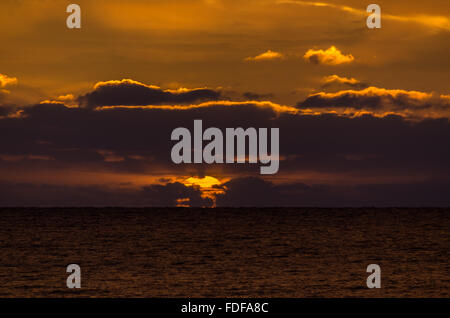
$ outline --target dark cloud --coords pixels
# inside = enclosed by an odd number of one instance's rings
[[[239,207],[256,206],[279,206],[281,203],[280,198],[280,194],[274,185],[257,177],[246,177],[242,178],[239,178],[226,182],[221,188],[225,189],[225,193],[217,196],[217,206],[235,206]]]
[[[203,207],[208,207],[212,206],[212,199],[208,198],[204,198],[200,195],[202,194],[198,187],[190,187],[178,182],[168,183],[164,185],[150,185],[143,188],[143,192],[142,194],[145,199],[145,203],[151,206],[160,206],[167,207],[176,206],[183,203],[190,206]]]
[[[2,116],[6,116],[15,112],[16,108],[14,105],[10,104],[0,104],[0,117]]]
[[[92,108],[102,106],[113,106],[120,105],[127,106],[150,105],[173,104],[183,104],[209,100],[218,100],[221,95],[219,91],[205,88],[172,90],[164,90],[159,87],[148,85],[135,81],[127,80],[101,82],[96,84],[93,91],[79,97],[77,100],[82,107]]]
[[[39,185],[27,183],[14,183],[0,182],[0,206],[5,207],[17,206],[24,207],[49,207],[53,206],[64,207],[84,207],[88,206],[99,207],[126,206],[173,207],[178,206],[181,202],[192,206],[203,207],[208,207],[212,205],[212,200],[208,198],[202,198],[200,190],[194,187],[189,187],[177,182],[160,185],[151,185],[138,189],[113,189],[106,186],[73,186],[51,185]]]
[[[233,179],[225,184],[226,191],[217,198],[217,207],[448,207],[450,203],[450,182],[442,182],[438,180],[431,180],[427,182],[404,184],[372,184],[352,186],[318,185],[311,186],[301,183],[284,184],[278,185],[253,177]]]
[[[249,100],[268,100],[268,99],[273,97],[274,95],[270,93],[268,94],[261,94],[250,92],[246,92],[242,94],[243,97]]]
[[[345,90],[334,93],[328,93],[322,92],[310,95],[307,99],[296,105],[301,108],[352,108],[358,110],[364,109],[373,110],[384,110],[388,111],[403,110],[407,110],[412,111],[436,108],[441,110],[450,108],[450,104],[447,98],[439,97],[432,94],[416,91],[396,90],[392,90],[374,87],[369,87],[362,90]]]

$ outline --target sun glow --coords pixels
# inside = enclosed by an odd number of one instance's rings
[[[211,188],[216,185],[220,185],[221,183],[218,179],[210,176],[206,176],[202,178],[192,177],[186,179],[183,183],[187,186],[197,185],[201,188]]]

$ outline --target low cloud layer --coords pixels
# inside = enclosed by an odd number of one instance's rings
[[[95,100],[90,106],[70,107],[62,102],[50,102],[16,108],[20,110],[11,116],[11,107],[0,116],[0,169],[1,180],[4,184],[0,204],[13,205],[19,202],[43,205],[75,204],[161,206],[185,205],[212,206],[211,198],[205,198],[200,190],[174,181],[194,176],[210,176],[231,181],[220,186],[222,193],[217,198],[217,206],[259,205],[264,206],[323,205],[332,204],[352,205],[396,203],[395,197],[389,197],[381,185],[399,194],[399,204],[440,203],[445,201],[450,180],[450,151],[447,146],[450,135],[450,123],[447,117],[426,118],[411,118],[394,114],[376,115],[369,113],[347,115],[332,111],[340,107],[352,107],[356,109],[405,109],[410,110],[436,107],[435,101],[440,101],[442,108],[449,99],[446,95],[438,96],[428,93],[370,87],[363,90],[348,90],[335,93],[321,93],[310,96],[296,108],[267,101],[214,101],[185,105],[116,105],[100,107],[111,103]],[[280,170],[272,181],[257,178],[240,180],[245,176],[259,176],[259,165],[215,165],[197,164],[175,165],[169,156],[174,143],[170,140],[171,132],[178,127],[193,128],[194,119],[202,119],[204,127],[216,127],[222,130],[231,127],[280,128]],[[93,91],[107,95],[116,89],[116,85],[98,84]],[[348,81],[355,83],[352,79],[332,78],[333,81]],[[168,178],[162,183],[154,184],[157,178]],[[125,190],[121,185],[123,182],[130,183]],[[414,198],[408,201],[408,194],[414,194]],[[428,196],[419,196],[421,189]],[[123,80],[116,83],[122,89]],[[136,178],[145,179],[134,184]]]
[[[325,185],[308,185],[300,182],[280,185],[254,177],[235,178],[223,185],[227,190],[217,198],[217,206],[226,207],[326,207],[370,207],[374,206],[381,207],[447,207],[450,203],[450,183],[444,183],[437,181],[432,181],[408,184],[369,184],[353,186]]]
[[[450,137],[450,125],[447,118],[425,119],[413,122],[400,116],[392,115],[378,117],[368,114],[353,117],[329,113],[314,113],[272,103],[256,102],[211,102],[197,105],[178,107],[163,106],[159,107],[118,107],[95,109],[68,107],[61,103],[40,104],[24,108],[19,116],[0,119],[0,134],[7,137],[0,139],[0,155],[21,156],[37,155],[56,159],[52,161],[31,162],[27,161],[5,162],[0,161],[0,169],[20,171],[26,166],[34,166],[38,169],[74,169],[82,165],[86,169],[153,174],[203,174],[215,175],[220,168],[220,175],[229,176],[245,173],[257,173],[258,167],[254,165],[174,165],[169,157],[173,143],[170,139],[171,133],[177,127],[192,128],[195,119],[202,118],[205,127],[216,127],[224,130],[229,127],[278,127],[280,131],[280,175],[294,175],[306,171],[315,171],[319,173],[374,173],[388,176],[397,173],[429,175],[438,172],[442,175],[447,175],[450,153],[444,145]]]
[[[142,206],[159,207],[193,206],[202,207],[210,207],[214,204],[210,198],[203,198],[200,190],[196,187],[189,187],[177,182],[162,184],[154,184],[143,187],[139,189],[114,189],[107,186],[76,186],[54,185],[39,185],[27,183],[12,183],[0,182],[0,206],[5,207],[55,207],[84,207],[88,206],[99,207],[110,207],[119,206],[138,207]]]
[[[84,207],[88,206],[99,207],[175,207],[179,206],[204,207],[355,207],[444,207],[450,206],[450,183],[431,180],[427,182],[404,184],[367,184],[354,186],[324,185],[308,185],[300,182],[285,184],[277,184],[255,177],[243,177],[233,179],[221,186],[224,191],[218,195],[215,202],[210,198],[204,198],[198,187],[187,186],[180,183],[153,184],[136,189],[113,189],[106,186],[85,186],[37,185],[26,183],[10,183],[0,182],[0,207],[62,207]]]

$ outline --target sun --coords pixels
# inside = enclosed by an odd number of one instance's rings
[[[220,185],[221,183],[218,179],[211,176],[206,176],[202,178],[192,177],[187,178],[183,183],[187,186],[197,185],[201,188],[211,188],[216,185]]]

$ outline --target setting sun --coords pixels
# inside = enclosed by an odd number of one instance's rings
[[[183,182],[186,186],[198,185],[202,188],[210,188],[216,185],[220,185],[221,183],[218,179],[210,176],[206,176],[202,178],[192,177],[191,177],[187,179]]]

